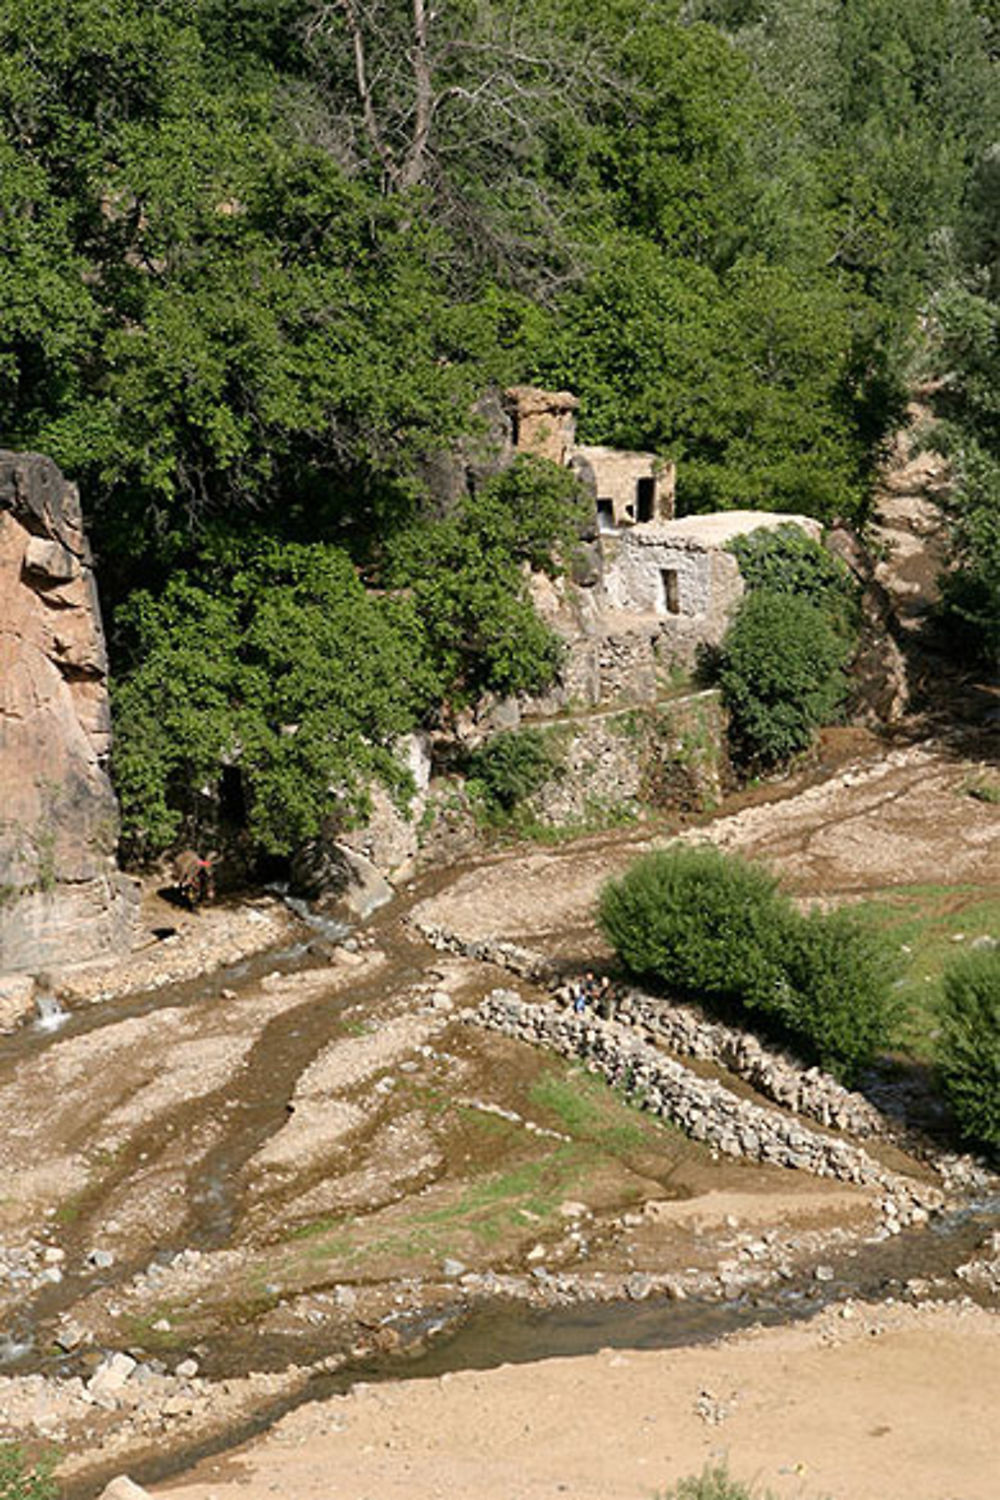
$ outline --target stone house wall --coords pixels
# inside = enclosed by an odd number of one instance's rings
[[[700,649],[720,643],[745,589],[737,561],[726,545],[739,536],[793,522],[818,540],[822,532],[819,523],[810,518],[789,514],[740,511],[690,517],[664,524],[635,527],[615,537],[602,537],[603,563],[602,600],[610,623],[632,618],[658,622],[661,654],[678,666],[694,666]]]
[[[669,521],[674,515],[675,465],[659,460],[655,454],[619,450],[598,446],[581,446],[571,449],[569,464],[595,499],[599,526],[602,531],[648,522]]]

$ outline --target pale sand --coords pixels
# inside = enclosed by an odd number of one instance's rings
[[[613,1352],[357,1389],[346,1396],[299,1409],[249,1446],[205,1463],[189,1480],[153,1490],[160,1500],[479,1500],[651,1500],[680,1478],[724,1457],[731,1473],[785,1500],[997,1500],[1000,1495],[1000,1317],[973,1308],[891,1307],[830,1309],[812,1323],[740,1335],[715,1346],[659,1352]]]

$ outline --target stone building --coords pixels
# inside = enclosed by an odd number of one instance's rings
[[[653,454],[576,444],[576,424],[577,398],[568,392],[549,392],[533,387],[513,387],[504,392],[504,407],[510,426],[513,451],[534,454],[573,469],[595,502],[597,524],[602,535],[638,524],[669,521],[674,515],[675,466]]]
[[[801,515],[747,511],[728,511],[636,527],[605,541],[602,585],[604,605],[610,617],[644,619],[657,622],[664,643],[677,665],[690,665],[701,646],[719,644],[744,587],[737,561],[727,546],[735,538],[759,530],[794,524],[818,541],[823,531],[818,521]]]

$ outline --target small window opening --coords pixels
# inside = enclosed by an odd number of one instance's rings
[[[516,450],[520,448],[521,425],[520,415],[516,410],[511,412],[510,416],[511,430],[511,439],[512,447]]]
[[[598,528],[600,532],[611,532],[615,530],[613,503],[610,499],[597,499],[597,508]]]
[[[679,582],[677,569],[662,569],[661,578],[665,610],[669,614],[680,614]]]
[[[636,484],[636,512],[638,523],[650,522],[654,518],[655,495],[655,479],[651,477],[639,478]]]

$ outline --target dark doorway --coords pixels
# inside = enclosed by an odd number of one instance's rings
[[[652,476],[638,479],[636,486],[636,512],[637,522],[641,523],[650,521],[654,518],[655,496],[655,480]]]
[[[679,582],[677,569],[661,569],[661,577],[665,609],[668,614],[680,614]]]
[[[615,530],[613,507],[612,501],[608,499],[597,499],[597,508],[598,527],[600,532],[609,532]]]

